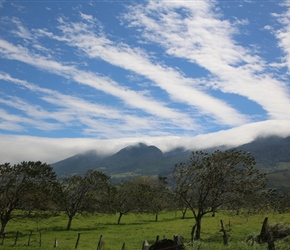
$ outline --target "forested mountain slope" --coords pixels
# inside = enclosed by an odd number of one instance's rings
[[[182,148],[178,148],[166,153],[164,153],[158,148],[152,145],[149,146],[143,143],[139,143],[122,149],[116,153],[108,156],[103,156],[93,150],[78,154],[58,162],[51,165],[59,177],[74,174],[83,174],[89,169],[93,169],[101,171],[110,175],[114,178],[121,178],[139,175],[166,175],[170,174],[175,164],[186,161],[191,154],[191,150],[185,150]],[[268,173],[276,172],[272,179],[276,181],[279,180],[283,180],[278,176],[288,176],[288,171],[290,174],[290,137],[285,138],[275,137],[259,138],[250,143],[237,147],[237,149],[249,152],[254,156],[257,162],[256,167]],[[207,151],[211,151],[215,149],[207,149]]]

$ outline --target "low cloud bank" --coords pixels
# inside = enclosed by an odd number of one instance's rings
[[[182,147],[188,149],[196,150],[222,146],[233,147],[248,143],[259,137],[276,136],[285,137],[290,136],[290,121],[282,121],[270,120],[268,121],[253,123],[231,129],[208,134],[204,134],[193,137],[180,137],[176,136],[164,137],[121,138],[123,139],[101,140],[86,138],[48,138],[28,136],[0,135],[0,145],[1,149],[0,156],[0,163],[10,162],[12,164],[18,163],[22,161],[40,161],[48,163],[53,163],[82,152],[89,150],[97,150],[99,154],[110,154],[116,152],[124,147],[141,142],[159,147],[164,153],[178,147]]]

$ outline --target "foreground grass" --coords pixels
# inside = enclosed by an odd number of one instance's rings
[[[73,219],[72,230],[68,231],[66,229],[67,218],[63,215],[56,216],[45,219],[25,219],[10,221],[7,227],[7,235],[2,246],[0,238],[0,249],[54,249],[55,238],[59,239],[57,249],[75,249],[78,233],[80,233],[80,237],[79,244],[77,249],[85,250],[90,249],[96,249],[101,235],[103,236],[102,250],[114,250],[121,249],[124,242],[127,250],[141,250],[143,241],[146,240],[151,244],[155,242],[156,236],[171,238],[176,234],[183,235],[185,243],[189,243],[191,228],[194,222],[193,218],[189,216],[182,221],[180,213],[170,212],[165,212],[160,214],[158,223],[154,221],[155,215],[141,214],[143,215],[133,214],[125,215],[122,219],[122,225],[116,225],[118,215],[107,215],[79,216]],[[215,217],[205,216],[202,222],[202,240],[194,242],[194,246],[188,246],[187,249],[224,249],[220,224],[220,220],[223,220],[224,224],[229,231],[229,244],[225,249],[267,249],[267,245],[261,245],[255,244],[252,246],[245,241],[248,234],[259,233],[263,220],[267,215],[270,223],[279,222],[290,222],[290,214],[270,214],[230,216],[229,214],[217,213]],[[290,240],[284,240],[276,243],[276,249],[290,250]],[[17,231],[19,232],[19,236],[15,246],[14,245]],[[39,246],[40,234],[41,232],[41,237],[42,247]],[[28,241],[31,231],[30,247]]]

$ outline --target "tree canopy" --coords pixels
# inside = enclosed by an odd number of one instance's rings
[[[181,163],[177,165],[174,170],[175,190],[185,204],[193,213],[195,220],[195,224],[192,231],[192,236],[199,240],[201,231],[201,220],[204,215],[208,213],[214,213],[219,207],[224,206],[230,207],[233,206],[240,206],[244,205],[240,202],[266,186],[266,179],[265,174],[260,173],[260,171],[254,168],[255,162],[254,158],[248,153],[242,151],[234,150],[220,151],[218,150],[210,154],[202,151],[193,152],[187,163]]]
[[[84,176],[80,176],[76,175],[65,178],[61,180],[61,189],[59,193],[59,200],[60,208],[67,214],[68,218],[67,230],[71,229],[72,220],[77,213],[91,213],[97,211],[105,211],[104,207],[105,205],[103,201],[105,200],[104,198],[109,191],[109,186],[108,181],[110,177],[103,173],[97,171],[89,170]]]
[[[12,166],[8,163],[0,165],[0,211],[1,227],[0,234],[4,234],[6,225],[12,217],[12,212],[16,209],[22,209],[29,210],[33,208],[41,209],[50,206],[50,199],[54,192],[55,187],[57,186],[56,175],[50,166],[45,163],[41,163],[40,161],[34,162],[33,161],[25,162],[25,161]]]

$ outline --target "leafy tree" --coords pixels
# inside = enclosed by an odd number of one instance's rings
[[[116,223],[120,224],[122,216],[132,211],[139,213],[155,213],[156,222],[158,219],[158,213],[168,206],[168,200],[170,196],[170,193],[167,186],[166,178],[162,177],[156,178],[148,176],[139,176],[129,181],[123,182],[119,184],[114,186],[114,194],[111,199],[115,211],[119,213],[118,222]]]
[[[119,213],[119,215],[117,223],[119,225],[123,216],[124,215],[131,211],[135,210],[136,208],[136,204],[135,187],[134,183],[130,181],[126,181],[121,183],[114,185],[111,193],[111,200],[112,208],[115,212]]]
[[[158,216],[161,211],[165,209],[170,207],[169,203],[171,203],[172,194],[171,194],[169,189],[168,186],[167,179],[168,178],[159,176],[158,178],[152,177],[142,177],[140,181],[143,179],[143,185],[145,185],[149,188],[146,188],[147,192],[147,196],[146,198],[146,193],[140,194],[141,198],[143,196],[146,203],[144,204],[143,211],[156,214],[155,215],[155,221],[158,221]]]
[[[179,210],[180,212],[181,210],[182,215],[181,219],[185,219],[186,214],[189,208],[188,207],[188,206],[180,196],[179,194],[175,193],[174,192],[173,197],[172,206],[175,211]]]
[[[229,211],[235,211],[236,215],[239,215],[241,208],[248,213],[256,214],[257,213],[265,212],[273,208],[273,202],[274,198],[276,195],[276,190],[271,188],[267,188],[269,189],[264,189],[256,192],[248,193],[238,196],[237,196],[236,200],[233,200],[232,203],[227,204],[223,205],[223,208],[228,210]]]
[[[103,173],[96,171],[89,170],[84,177],[75,175],[62,180],[60,193],[59,194],[59,203],[61,207],[65,212],[68,217],[67,231],[71,229],[72,220],[76,214],[88,213],[92,213],[96,211],[105,211],[105,205],[104,201],[109,189],[109,185],[108,181],[110,177]]]
[[[290,189],[286,189],[282,191],[284,192],[278,193],[276,193],[276,195],[274,199],[272,201],[272,206],[276,212],[282,213],[289,212],[290,210]]]
[[[234,205],[237,206],[237,201],[241,200],[249,196],[265,187],[267,181],[265,175],[254,168],[255,162],[254,158],[248,153],[235,150],[220,151],[218,150],[211,154],[206,153],[201,151],[193,152],[187,163],[181,163],[175,167],[173,174],[176,186],[176,191],[186,206],[193,212],[195,223],[192,229],[192,238],[200,239],[201,229],[201,222],[204,215],[208,213],[214,213],[219,207],[224,206],[230,207]]]
[[[56,175],[50,166],[45,163],[41,163],[40,161],[34,162],[31,161],[25,162],[12,166],[8,163],[0,165],[0,211],[1,227],[0,234],[4,234],[6,226],[9,221],[12,217],[12,212],[16,209],[26,209],[30,210],[35,209],[46,209],[53,195],[53,191],[57,184],[56,179]]]

